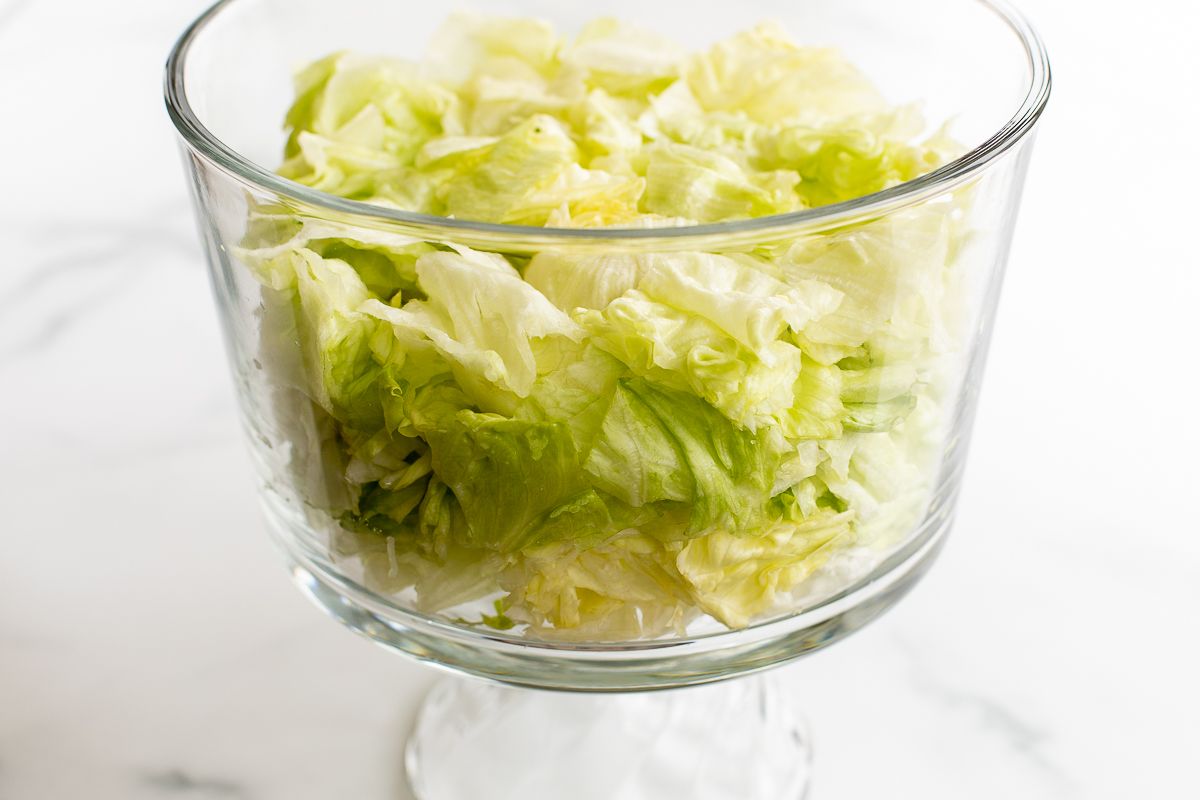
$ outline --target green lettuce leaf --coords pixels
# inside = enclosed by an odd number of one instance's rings
[[[646,211],[670,217],[677,216],[703,223],[791,212],[803,207],[796,188],[801,176],[790,170],[763,172],[749,170],[725,155],[685,144],[659,142],[644,154],[646,190],[643,206]]]
[[[588,23],[574,40],[562,51],[561,58],[565,68],[583,71],[588,86],[616,95],[642,96],[664,86],[678,77],[685,53],[677,44],[667,38],[611,18],[601,18]]]
[[[755,525],[762,520],[780,458],[767,440],[735,426],[708,403],[690,394],[654,385],[640,377],[621,382],[627,402],[640,405],[643,412],[635,415],[623,414],[613,420],[613,427],[621,432],[620,441],[627,445],[633,444],[634,437],[665,434],[676,451],[675,462],[657,462],[634,450],[624,449],[623,456],[631,469],[625,479],[632,495],[639,490],[631,488],[648,474],[660,476],[664,486],[673,491],[682,485],[688,488],[687,502],[690,508],[690,531],[699,532],[714,526],[736,528]],[[610,473],[610,485],[620,482],[621,477]],[[660,446],[654,455],[666,455],[666,449]],[[596,470],[597,463],[589,460],[589,469]]]
[[[304,248],[294,252],[292,260],[296,276],[298,310],[296,316],[297,334],[313,400],[335,418],[356,429],[369,431],[382,423],[382,406],[376,383],[381,369],[370,346],[379,322],[359,310],[369,297],[368,290],[357,273],[344,261],[323,258]]]
[[[794,389],[801,367],[802,351],[787,342],[775,341],[763,347],[763,357],[747,348],[704,317],[691,315],[666,304],[653,301],[635,289],[610,303],[602,312],[584,312],[577,317],[596,345],[622,362],[633,373],[666,387],[689,391],[702,398],[740,426],[752,431],[771,423],[795,403]]]
[[[705,110],[741,113],[758,122],[773,123],[795,120],[817,120],[834,119],[884,109],[886,105],[877,91],[865,77],[835,50],[797,46],[777,24],[760,24],[752,30],[740,33],[713,46],[708,52],[692,57],[687,64],[685,75],[691,90]]]
[[[798,280],[789,285],[752,266],[748,266],[746,261],[720,255],[689,252],[650,255],[650,265],[637,287],[645,294],[695,316],[707,319],[724,330],[737,341],[760,355],[766,363],[772,363],[770,347],[787,330],[801,332],[811,323],[835,311],[841,303],[842,293],[822,281]]]
[[[651,256],[631,253],[613,253],[579,254],[550,250],[540,252],[533,256],[523,273],[523,278],[560,309],[570,312],[580,308],[598,310],[603,309],[615,300],[638,286],[650,263]]]
[[[466,545],[485,547],[507,553],[548,540],[569,537],[583,542],[607,537],[613,522],[603,498],[587,485],[579,468],[579,457],[566,425],[555,422],[536,422],[465,410],[423,428],[421,432],[430,445],[434,471],[453,493],[466,517]]]
[[[852,512],[816,514],[801,524],[781,523],[759,532],[747,534],[720,532],[696,539],[685,545],[678,557],[678,570],[693,588],[694,596],[704,610],[730,627],[743,627],[754,617],[775,608],[786,593],[794,589],[820,566],[837,543],[851,535]]]
[[[582,332],[574,322],[522,279],[514,268],[501,256],[461,248],[456,252],[435,252],[419,257],[415,269],[426,300],[411,300],[398,309],[374,300],[363,304],[364,313],[390,324],[401,347],[432,345],[444,358],[458,380],[482,408],[512,409],[514,397],[527,397],[539,373],[539,354],[554,363],[555,347],[580,338]]]
[[[541,638],[576,640],[618,640],[660,635],[669,631],[682,633],[687,623],[697,615],[675,562],[677,546],[660,542],[652,537],[633,532],[583,551],[565,542],[528,549],[516,563],[500,574],[500,583],[509,594],[505,611],[511,618],[527,624]]]

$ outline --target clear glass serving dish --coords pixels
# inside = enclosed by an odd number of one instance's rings
[[[380,0],[225,0],[187,29],[166,65],[166,102],[181,139],[249,442],[260,472],[266,517],[300,587],[337,621],[389,648],[490,682],[448,681],[429,697],[408,751],[409,778],[420,797],[799,797],[807,780],[807,734],[772,684],[751,680],[678,692],[630,694],[711,683],[785,664],[851,634],[894,604],[929,569],[950,527],[990,332],[1035,126],[1049,96],[1050,76],[1044,48],[1024,18],[1004,3],[938,0],[913,5],[852,0],[608,3],[603,13],[667,35],[695,51],[764,20],[776,20],[804,43],[837,47],[896,104],[919,103],[926,121],[948,121],[962,153],[928,174],[859,198],[790,213],[720,223],[660,228],[561,228],[487,223],[404,212],[324,193],[276,175],[295,69],[337,50],[417,58],[450,8]],[[359,312],[320,305],[292,280],[273,281],[275,259],[301,259],[331,242],[349,262],[410,247],[447,256],[417,269],[454,269],[458,259],[500,259],[518,284],[536,265],[658,263],[693,257],[737,272],[749,264],[771,273],[781,294],[800,285],[836,298],[815,322],[782,331],[793,360],[758,364],[765,376],[794,365],[787,385],[823,375],[837,377],[835,411],[825,415],[788,394],[804,421],[800,435],[783,439],[762,492],[821,525],[753,533],[714,525],[684,538],[666,535],[598,476],[588,491],[635,516],[577,542],[571,518],[549,525],[578,495],[533,504],[542,538],[510,550],[417,552],[400,535],[353,524],[371,491],[395,493],[415,484],[422,504],[436,481],[457,509],[486,516],[489,490],[517,504],[552,492],[555,478],[504,480],[518,472],[483,448],[463,475],[421,435],[387,420],[385,436],[366,443],[341,405],[319,388],[323,320]],[[707,354],[696,351],[676,363],[611,361],[622,374],[605,385],[603,425],[617,425],[614,396],[656,406],[667,430],[686,413],[672,382],[695,380]],[[730,441],[760,445],[767,429],[738,417],[748,381],[702,408],[704,452],[721,463]],[[569,35],[596,16],[587,5],[517,1],[475,4],[485,14],[544,18]],[[510,280],[464,304],[482,326],[495,322]],[[465,410],[471,420],[515,425],[519,412],[478,403]],[[718,286],[691,287],[720,306],[709,321],[738,338]],[[661,281],[653,301],[694,311],[685,291]],[[363,344],[363,360],[374,381],[389,357]],[[659,576],[640,590],[614,588],[632,574]],[[672,500],[684,512],[702,502],[695,489]],[[536,366],[529,385],[512,395],[521,403],[544,375]],[[578,424],[578,409],[537,434]],[[318,257],[308,278],[332,280]],[[360,305],[374,291],[356,284],[351,294]],[[547,585],[564,572],[574,576],[547,596]],[[571,690],[571,697],[509,688]]]

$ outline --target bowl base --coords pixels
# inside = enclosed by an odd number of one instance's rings
[[[441,680],[425,699],[406,750],[406,768],[413,794],[420,800],[662,800],[675,797],[693,800],[797,800],[804,797],[810,773],[811,751],[808,730],[781,681],[769,673],[713,685],[665,691],[624,694],[579,694],[531,690],[457,677]]]
[[[302,536],[302,527],[270,502],[266,505],[272,532],[286,556],[294,583],[320,608],[348,628],[383,646],[425,662],[509,685],[561,691],[621,693],[699,685],[751,674],[787,663],[826,647],[863,627],[890,608],[917,583],[936,558],[950,528],[953,492],[936,504],[908,543],[888,558],[876,571],[836,596],[801,613],[738,630],[687,638],[605,643],[559,643],[530,640],[470,628],[399,607],[355,582],[331,563],[331,558]]]

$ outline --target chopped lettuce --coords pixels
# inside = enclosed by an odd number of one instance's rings
[[[413,346],[419,350],[431,344],[480,407],[497,410],[511,407],[512,396],[527,397],[539,373],[546,371],[546,359],[553,361],[555,346],[581,338],[581,328],[521,278],[515,269],[501,256],[460,248],[460,252],[436,252],[421,256],[415,264],[418,280],[427,299],[410,301],[397,308],[376,299],[362,301],[361,308],[369,316],[391,324],[396,339],[392,343],[397,359],[402,361]]]
[[[778,25],[768,23],[738,34],[713,46],[709,51],[692,57],[686,65],[685,74],[688,86],[704,110],[742,115],[761,123],[805,122],[843,119],[886,107],[882,97],[867,79],[834,49],[798,46]]]
[[[819,567],[832,548],[852,534],[854,513],[818,510],[800,522],[784,521],[748,535],[721,531],[689,541],[678,556],[678,569],[694,588],[697,601],[704,610],[731,627],[744,627],[754,616],[775,606],[777,594],[788,592]]]
[[[797,46],[777,25],[764,24],[691,55],[659,35],[610,19],[595,20],[572,39],[562,39],[545,22],[457,14],[436,35],[424,64],[341,53],[319,60],[296,76],[296,100],[285,121],[290,133],[280,174],[325,192],[411,211],[498,223],[576,227],[637,226],[648,216],[691,222],[714,222],[789,212],[872,193],[934,169],[953,155],[954,145],[943,130],[921,139],[922,123],[914,107],[891,108],[863,75],[834,49]]]
[[[374,590],[410,597],[418,609],[543,638],[618,640],[683,632],[701,614],[734,628],[795,607],[811,579],[836,552],[892,546],[918,523],[934,480],[948,358],[957,348],[956,203],[943,199],[862,223],[740,252],[559,246],[517,257],[304,215],[282,206],[256,205],[237,256],[263,285],[262,354],[280,387],[277,413],[288,418],[297,488],[317,519],[330,520],[334,553],[361,564],[361,578]],[[496,223],[560,227],[652,227],[715,222],[789,212],[873,193],[938,167],[955,149],[943,131],[923,140],[915,110],[890,108],[865,78],[834,50],[798,46],[777,26],[761,25],[692,55],[658,35],[608,18],[595,21],[567,40],[541,21],[455,15],[435,38],[430,57],[420,64],[339,52],[299,72],[281,175],[326,192],[408,211]]]

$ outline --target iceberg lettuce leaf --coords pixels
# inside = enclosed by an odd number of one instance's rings
[[[758,532],[740,533],[720,531],[688,542],[677,557],[679,571],[692,588],[694,597],[704,610],[732,628],[744,627],[755,616],[773,610],[786,595],[822,565],[831,550],[839,541],[851,535],[852,512],[826,512],[816,514],[801,524],[783,522]]]
[[[444,251],[425,254],[416,261],[417,278],[427,300],[411,300],[398,309],[373,300],[362,305],[364,312],[390,324],[401,344],[428,342],[447,360],[461,384],[483,408],[511,409],[511,396],[527,397],[540,371],[538,354],[553,355],[540,339],[579,340],[581,328],[522,279],[514,268],[501,256],[474,251],[464,247],[457,252]]]

